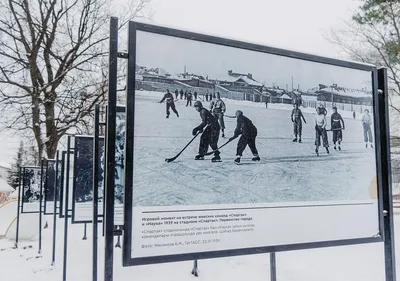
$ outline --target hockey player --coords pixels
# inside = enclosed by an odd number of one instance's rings
[[[186,96],[187,102],[186,107],[190,104],[191,107],[192,105],[192,93],[189,91]]]
[[[223,116],[226,110],[226,107],[224,102],[220,97],[220,93],[218,92],[217,91],[216,98],[211,101],[210,105],[210,109],[214,116],[219,122],[222,132],[222,137],[225,137],[224,132],[225,127],[224,123],[224,119]]]
[[[321,146],[321,136],[323,141],[322,145],[326,148],[326,151],[329,155],[329,146],[326,128],[327,123],[324,108],[318,108],[317,114],[318,112],[318,114],[315,119],[315,129],[316,133],[315,144],[316,148],[315,151],[318,157],[319,155],[319,146]]]
[[[299,95],[295,97],[294,102],[294,104],[298,106],[299,108],[301,104],[302,106],[302,97],[300,92]]]
[[[204,156],[206,152],[207,153],[209,145],[214,152],[214,157],[210,160],[213,162],[221,162],[220,152],[218,150],[218,143],[220,127],[217,120],[207,109],[203,107],[202,103],[199,101],[194,101],[194,107],[200,114],[201,120],[202,118],[202,123],[193,129],[192,134],[196,135],[198,131],[202,132],[200,140],[198,155],[195,158],[195,160],[204,160]]]
[[[167,92],[159,103],[162,103],[165,99],[166,101],[166,118],[169,118],[170,113],[170,109],[169,111],[170,107],[174,113],[179,117],[179,115],[175,107],[174,100],[174,98],[172,94],[171,94],[168,89]]]
[[[321,102],[320,105],[316,110],[317,114],[319,114],[318,112],[322,110],[324,116],[328,115],[327,114],[327,111],[323,104]]]
[[[372,141],[373,143],[373,138],[371,128],[372,120],[370,115],[369,114],[369,110],[367,109],[364,110],[364,114],[362,117],[362,122],[364,134],[364,137],[365,147],[368,148],[368,140],[370,143],[371,148],[373,148]]]
[[[197,100],[197,97],[198,95],[196,91],[194,93],[194,99]]]
[[[251,120],[244,116],[242,110],[237,110],[235,114],[237,121],[237,126],[234,132],[234,136],[229,139],[231,141],[240,135],[241,135],[237,145],[237,151],[236,156],[237,158],[233,161],[237,164],[239,164],[242,156],[242,154],[247,145],[248,145],[253,155],[252,161],[261,161],[256,147],[255,141],[257,134],[257,129],[254,125]]]
[[[178,99],[178,95],[179,95],[178,89],[176,89],[175,92],[175,99]]]
[[[181,89],[180,92],[180,99],[182,100],[183,99],[183,95],[184,95],[183,89]]]
[[[336,149],[336,141],[338,144],[338,149],[340,152],[341,148],[342,134],[342,130],[345,130],[345,126],[344,121],[342,117],[338,112],[337,114],[337,109],[338,108],[334,107],[333,108],[334,113],[331,116],[331,128],[333,135],[333,141],[335,151]]]
[[[299,143],[301,143],[302,127],[302,118],[304,122],[306,125],[306,121],[303,115],[301,110],[299,109],[299,105],[295,103],[294,108],[292,111],[291,118],[293,124],[293,128],[295,137],[293,140],[293,142],[297,142],[297,136],[299,136]]]

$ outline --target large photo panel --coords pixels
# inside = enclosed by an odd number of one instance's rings
[[[377,193],[376,119],[374,107],[375,93],[373,86],[374,66],[355,64],[357,69],[269,53],[245,43],[240,48],[205,42],[207,36],[201,36],[201,41],[187,33],[155,28],[140,24],[147,31],[136,30],[136,55],[135,90],[133,95],[128,94],[128,108],[127,129],[133,131],[133,139],[126,142],[133,147],[125,162],[134,164],[127,171],[127,188],[132,188],[132,204],[127,217],[130,221],[130,240],[127,245],[131,252],[131,264],[140,264],[197,257],[209,257],[220,251],[239,251],[250,248],[257,252],[264,247],[283,247],[289,245],[306,245],[314,243],[340,244],[374,240],[380,232]],[[177,157],[175,156],[188,144],[187,148]]]
[[[41,175],[41,167],[23,167],[22,170],[23,171],[22,176],[23,187],[22,202],[21,213],[39,213],[40,207],[40,189],[42,184],[42,195],[44,189],[43,189],[45,181],[45,175],[43,178]],[[47,171],[44,169],[44,173]]]
[[[63,218],[65,214],[65,207],[67,187],[67,168],[69,173],[68,188],[68,216],[71,217],[73,209],[73,190],[74,168],[74,152],[72,148],[68,151],[63,151],[62,154],[62,172],[61,170],[62,176],[62,183],[60,191],[60,217]],[[68,160],[68,152],[69,154],[69,163]]]
[[[61,179],[61,161],[53,159],[48,159],[47,164],[46,181],[44,189],[44,214],[49,215],[54,213],[54,204],[56,204],[56,213],[59,214],[60,191]]]
[[[124,169],[125,162],[124,158],[125,154],[125,132],[126,128],[125,121],[126,116],[125,111],[125,107],[118,105],[116,109],[116,128],[115,151],[115,167],[114,176],[115,180],[114,199],[115,199],[114,206],[114,226],[120,226],[124,225],[124,188],[125,182],[124,178],[125,174],[125,167]],[[105,157],[106,157],[104,144],[101,148],[101,155],[100,162],[101,166],[100,177],[104,184],[105,178]],[[105,190],[103,190],[103,196],[105,196]],[[103,210],[104,212],[105,205],[103,205]]]
[[[72,223],[91,223],[93,216],[93,136],[75,136],[75,152],[73,188],[73,202]],[[98,210],[99,217],[103,216],[103,200],[102,196],[103,192],[103,180],[101,176],[101,168],[99,168],[98,190],[99,190],[98,206],[99,212]],[[99,145],[100,149],[98,154],[99,160],[104,147],[104,138],[99,138]]]

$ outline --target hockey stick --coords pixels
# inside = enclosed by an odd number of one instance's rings
[[[166,162],[168,163],[173,161],[177,159],[180,155],[194,140],[201,132],[202,131],[198,131],[197,133],[185,147],[175,156],[174,157],[165,159],[165,163]]]
[[[222,115],[225,117],[232,118],[236,118],[236,116],[224,115],[226,114]]]
[[[232,141],[238,137],[234,137],[236,138],[229,140],[224,144],[220,147],[215,150],[214,150],[210,152],[205,153],[204,155],[207,156],[212,154],[216,152],[215,151],[219,150],[220,149]]]
[[[325,131],[334,131],[343,130],[343,128],[338,128],[336,129],[329,129]]]

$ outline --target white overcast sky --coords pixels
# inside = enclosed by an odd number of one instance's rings
[[[353,0],[244,0],[151,0],[154,11],[153,21],[158,24],[163,24],[178,28],[188,29],[199,32],[215,34],[221,36],[233,37],[243,41],[253,41],[268,45],[291,49],[333,57],[337,55],[339,49],[324,38],[321,33],[341,23],[339,21],[350,19],[354,10],[358,7],[359,1]]]
[[[331,57],[340,58],[339,48],[326,40],[323,35],[323,31],[327,31],[332,27],[340,25],[340,21],[349,19],[359,2],[352,0],[339,0],[335,1],[321,0],[282,0],[278,1],[264,0],[249,0],[245,1],[227,0],[204,0],[200,1],[182,0],[153,0],[152,6],[155,11],[153,19],[154,24],[236,39]],[[242,73],[252,73],[255,79],[270,86],[274,84],[284,88],[291,83],[293,77],[295,88],[300,83],[300,88],[306,90],[316,86],[320,83],[327,84],[336,83],[342,86],[360,89],[369,85],[371,78],[369,73],[313,63],[243,50],[203,43],[195,41],[145,33],[139,33],[137,44],[137,64],[152,67],[160,67],[174,74],[182,72],[186,65],[188,72],[211,77],[220,77],[227,74],[228,69]]]

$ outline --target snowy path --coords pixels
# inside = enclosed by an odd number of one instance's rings
[[[336,247],[276,253],[278,281],[344,281],[384,281],[384,268],[383,247],[382,243]],[[123,281],[135,280],[140,281],[188,281],[192,280],[215,281],[241,281],[245,280],[258,281],[269,280],[269,254],[263,254],[204,260],[199,260],[199,279],[190,274],[193,262],[189,261],[122,268],[121,249],[114,247],[114,280]],[[56,263],[54,267],[51,266],[52,225],[52,217],[46,217],[50,227],[43,230],[43,250],[40,256],[37,251],[38,247],[37,241],[27,242],[20,242],[20,250],[12,250],[13,241],[0,238],[0,260],[2,264],[1,280],[14,281],[53,281],[62,280],[63,228],[63,219],[57,219],[57,249]],[[88,227],[87,240],[82,240],[83,234],[83,225],[69,225],[69,231],[67,280],[80,281],[92,280],[92,227],[89,223]],[[104,239],[99,236],[98,280],[102,281],[104,274]],[[400,253],[399,233],[400,227],[400,214],[396,214],[395,219],[395,236],[396,256],[399,257]],[[400,259],[396,259],[397,268],[400,268]],[[22,249],[22,247],[30,244],[32,248]],[[101,225],[99,225],[99,233],[101,233]]]
[[[191,130],[201,122],[199,114],[193,107],[186,107],[186,101],[180,100],[176,102],[179,118],[172,112],[169,119],[165,119],[165,104],[156,103],[162,98],[162,93],[143,96],[145,92],[139,92],[136,98],[135,117],[135,145],[134,204],[143,206],[154,205],[184,205],[235,203],[250,203],[295,201],[356,200],[369,199],[369,185],[375,173],[375,165],[374,150],[364,148],[361,122],[357,120],[345,119],[346,129],[344,133],[343,151],[333,151],[332,133],[328,132],[331,153],[327,155],[324,149],[320,148],[320,157],[315,156],[313,114],[304,113],[307,123],[303,125],[303,143],[292,143],[293,131],[290,116],[291,112],[287,110],[269,109],[235,102],[231,104],[227,103],[227,115],[233,115],[237,109],[241,109],[247,117],[251,119],[258,129],[257,146],[262,161],[254,163],[250,160],[252,155],[248,147],[244,152],[242,165],[238,166],[233,163],[236,153],[237,139],[221,150],[222,163],[212,163],[208,160],[195,162],[194,157],[197,153],[199,142],[199,136],[178,159],[171,163],[164,162],[165,158],[172,157],[181,150],[192,137]],[[225,117],[227,139],[220,136],[219,145],[224,144],[233,133],[237,120]]]

